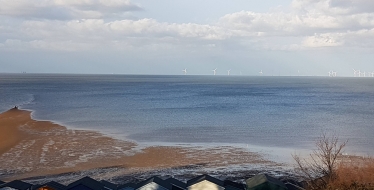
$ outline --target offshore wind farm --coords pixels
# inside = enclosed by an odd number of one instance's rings
[[[64,178],[64,173],[108,170],[129,173],[148,171],[170,175],[213,173],[230,173],[234,176],[249,171],[282,171],[287,173],[292,167],[294,153],[305,155],[315,152],[316,141],[324,132],[335,134],[344,142],[349,141],[343,154],[325,158],[373,156],[374,90],[374,1],[368,0],[280,0],[276,1],[220,0],[159,1],[139,0],[74,0],[12,1],[2,0],[0,11],[0,185],[3,180],[51,175]],[[351,172],[339,176],[370,176],[374,175],[355,175]],[[334,172],[327,172],[329,180],[335,178]]]
[[[374,71],[372,72],[367,72],[353,69],[353,75],[343,76],[341,77],[374,77]],[[261,70],[258,73],[258,75],[246,75],[249,76],[275,76],[273,72],[273,71],[268,72]],[[316,75],[319,76],[338,77],[338,71],[331,70],[327,72],[327,75]],[[277,75],[280,76],[286,76],[284,77],[291,76],[317,76],[315,75],[308,75],[307,73],[303,73],[303,75],[300,75],[300,70],[297,70],[297,75],[293,74]],[[232,69],[229,69],[228,68],[226,76],[227,74],[228,76],[233,73],[231,73]],[[213,71],[213,75],[217,75],[217,68],[216,68],[211,71]],[[187,69],[183,69],[182,71],[185,76],[187,73]],[[236,70],[236,74],[233,75],[242,75],[242,71],[237,72]],[[190,75],[194,75],[193,73],[189,73]],[[221,75],[225,75],[223,74],[221,73]]]

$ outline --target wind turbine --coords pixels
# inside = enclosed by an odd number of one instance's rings
[[[185,76],[187,73],[187,69],[185,69],[181,71],[185,72],[184,73]]]
[[[366,77],[365,73],[366,74],[365,70],[364,72],[361,73],[360,71],[360,77],[361,75],[362,73],[364,78],[365,77]]]
[[[263,71],[262,70],[258,73],[261,75],[263,75]]]
[[[231,69],[229,69],[228,71],[227,69],[228,75],[230,75],[230,73]]]
[[[332,77],[336,77],[337,76],[337,72],[336,71],[332,71]]]
[[[370,73],[371,77],[374,77],[374,71]]]
[[[329,77],[332,77],[333,71],[329,71],[328,73]]]
[[[213,75],[216,75],[216,72],[217,68],[213,70],[211,71],[213,71]]]
[[[357,74],[360,72],[358,71],[354,69],[353,68],[354,73],[354,77],[357,77]]]

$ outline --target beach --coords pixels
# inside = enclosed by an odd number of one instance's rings
[[[131,175],[131,173],[135,173],[159,170],[166,170],[172,168],[192,168],[196,166],[206,171],[222,170],[229,168],[238,168],[243,170],[257,166],[276,167],[281,167],[282,164],[271,161],[267,159],[261,154],[234,147],[225,146],[221,147],[211,147],[207,148],[197,147],[157,146],[142,147],[135,142],[116,139],[95,131],[83,130],[73,130],[49,121],[40,121],[36,120],[31,117],[31,111],[15,109],[0,113],[0,179],[5,180],[21,179],[40,176],[57,175],[72,172],[86,171],[96,169],[105,172],[105,168],[117,168],[115,173],[105,175],[111,178],[123,175]]]

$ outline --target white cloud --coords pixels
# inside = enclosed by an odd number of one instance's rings
[[[335,34],[315,34],[314,36],[310,36],[306,37],[304,41],[303,40],[303,45],[307,47],[328,47],[341,46],[345,43],[338,38],[340,37],[342,37]]]
[[[219,23],[227,30],[235,31],[234,36],[251,37],[257,36],[271,38],[275,37],[287,39],[289,37],[299,37],[299,45],[295,45],[294,41],[289,43],[283,41],[281,44],[275,43],[272,45],[267,43],[262,46],[272,50],[271,46],[280,49],[290,49],[282,47],[293,47],[292,50],[296,47],[314,48],[321,47],[357,47],[360,43],[356,43],[359,37],[357,31],[371,31],[374,27],[374,12],[367,12],[368,9],[363,8],[365,4],[368,7],[371,3],[367,1],[350,2],[349,6],[346,4],[337,4],[330,0],[294,0],[291,5],[293,11],[287,12],[279,12],[258,13],[247,11],[243,11],[226,15],[221,18]],[[354,10],[355,14],[346,14]],[[374,46],[368,45],[364,46],[374,48]]]
[[[24,36],[29,36],[32,38],[36,38],[39,36],[43,38],[68,38],[66,39],[77,37],[77,38],[90,39],[93,37],[100,37],[104,39],[114,39],[132,37],[155,37],[153,38],[162,37],[177,37],[184,38],[215,39],[219,40],[227,38],[228,34],[221,28],[216,26],[192,24],[192,23],[183,24],[169,23],[160,23],[153,19],[125,20],[111,21],[107,22],[102,19],[85,19],[83,20],[61,21],[25,21],[21,26],[21,31],[24,31]]]
[[[139,6],[132,3],[128,0],[73,0],[37,0],[33,1],[27,0],[0,0],[0,15],[15,17],[28,18],[48,19],[57,20],[82,19],[97,18],[103,18],[114,14],[119,15],[123,14],[130,11],[138,11],[143,9]]]
[[[0,22],[0,34],[3,38],[2,47],[20,49],[19,43],[29,48],[69,51],[74,50],[85,50],[99,47],[105,45],[111,48],[163,47],[182,46],[189,47],[193,46],[210,47],[214,43],[216,48],[219,41],[224,41],[228,44],[236,44],[241,47],[258,49],[285,50],[291,51],[309,48],[359,47],[374,48],[374,43],[367,39],[373,37],[374,21],[374,12],[366,6],[372,6],[370,1],[359,0],[355,1],[345,0],[294,0],[290,6],[291,10],[287,12],[276,10],[271,12],[259,13],[251,11],[242,11],[224,15],[215,22],[208,24],[186,23],[171,23],[159,21],[151,18],[135,19],[123,19],[123,13],[141,10],[142,8],[128,0],[39,0],[35,1],[23,0],[0,0],[3,6],[0,7],[0,14],[9,19],[15,17],[24,19],[9,26],[6,22]],[[111,15],[114,18],[108,19]]]
[[[220,24],[227,28],[231,30],[237,31],[237,34],[252,36],[256,36],[259,34],[262,36],[279,36],[299,33],[301,29],[307,27],[308,23],[312,24],[308,27],[320,27],[324,23],[329,21],[324,18],[318,18],[306,17],[289,13],[278,12],[274,13],[257,13],[246,11],[242,11],[236,13],[228,14],[220,18]],[[323,22],[318,22],[318,20],[323,20]],[[332,25],[324,24],[330,27]]]
[[[329,15],[313,12],[308,12],[304,14],[286,13],[282,12],[272,13],[258,13],[242,11],[237,13],[227,14],[220,19],[220,23],[224,26],[234,30],[237,30],[249,33],[255,33],[262,32],[263,34],[274,35],[302,35],[329,30],[338,30],[374,27],[374,13],[368,14],[348,15],[344,16],[334,15]]]

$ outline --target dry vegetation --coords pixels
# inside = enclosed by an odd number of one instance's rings
[[[344,157],[337,167],[336,172],[336,179],[332,181],[328,184],[327,189],[338,189],[355,190],[359,190],[374,189],[374,159],[369,157],[348,156],[350,157]]]
[[[316,190],[374,190],[374,159],[370,157],[352,156],[343,156],[342,153],[347,141],[339,142],[338,136],[328,136],[324,133],[316,142],[316,149],[312,152],[308,158],[302,158],[297,155],[292,155],[297,164],[296,171],[304,180],[307,184],[307,189]]]

